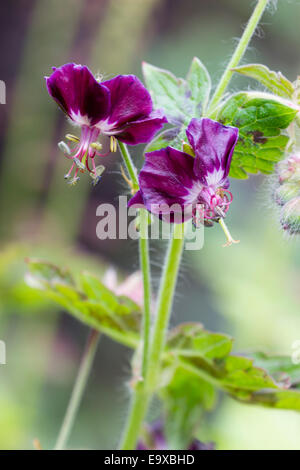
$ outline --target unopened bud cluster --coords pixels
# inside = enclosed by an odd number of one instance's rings
[[[280,207],[280,221],[282,228],[290,234],[300,234],[300,153],[296,153],[290,155],[284,160],[279,163],[277,167],[277,175],[276,186],[274,190],[274,198],[276,202]]]

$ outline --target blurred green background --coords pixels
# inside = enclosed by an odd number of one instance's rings
[[[7,365],[0,365],[0,449],[33,448],[33,438],[38,438],[44,448],[52,448],[62,420],[87,334],[87,328],[45,301],[24,285],[25,257],[33,256],[66,265],[76,272],[86,268],[100,275],[108,265],[117,266],[121,276],[134,271],[138,266],[136,242],[120,240],[101,241],[96,238],[96,207],[102,202],[117,201],[117,196],[127,190],[120,174],[120,159],[118,155],[109,156],[105,162],[107,169],[105,176],[96,188],[91,187],[87,178],[82,178],[77,188],[70,188],[62,178],[69,164],[58,151],[56,144],[70,128],[63,115],[48,96],[43,77],[51,72],[51,66],[73,61],[84,64],[108,78],[117,73],[134,73],[141,77],[141,61],[145,60],[184,76],[195,54],[205,63],[216,83],[255,2],[235,0],[61,0],[11,0],[0,3],[0,42],[1,52],[0,79],[6,82],[6,105],[0,105],[0,336],[7,346]],[[205,231],[205,244],[202,251],[186,253],[181,272],[172,323],[193,320],[201,321],[209,330],[225,332],[235,337],[235,351],[260,351],[291,355],[293,342],[300,339],[300,270],[299,239],[286,239],[280,229],[270,196],[271,178],[251,177],[247,182],[233,181],[232,188],[235,197],[228,220],[231,230],[241,243],[228,249],[222,249],[223,235],[217,227]],[[130,377],[129,350],[103,337],[100,344],[95,364],[69,445],[74,448],[112,448],[117,444],[128,403],[128,392],[125,383]],[[300,415],[290,411],[278,411],[243,405],[221,396],[215,412],[202,423],[201,438],[215,441],[218,449],[300,449]],[[244,61],[261,62],[295,80],[300,69],[300,1],[279,0],[277,10],[269,8]],[[162,247],[156,243],[152,248],[153,268],[156,286],[160,269]],[[241,78],[233,78],[232,89],[254,87],[254,83]],[[142,147],[134,150],[137,166],[142,164]]]

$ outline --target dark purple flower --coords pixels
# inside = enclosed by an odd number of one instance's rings
[[[205,224],[209,224],[224,217],[232,200],[232,194],[228,191],[229,183],[228,176],[233,152],[238,138],[238,128],[228,127],[207,118],[192,119],[186,131],[187,137],[195,157],[181,151],[168,147],[146,154],[146,161],[139,176],[140,191],[130,200],[129,205],[143,205],[151,212],[159,216],[165,220],[169,218],[170,222],[181,223],[192,218],[195,222],[199,220]]]
[[[137,450],[172,450],[168,445],[164,432],[162,422],[159,420],[153,423],[152,423],[148,430],[146,438],[146,443],[144,440],[140,440],[137,445]],[[194,438],[189,445],[186,450],[214,450],[214,443],[204,443]]]
[[[81,139],[71,136],[71,140],[75,141],[77,145],[71,152],[66,144],[61,145],[68,157],[73,160],[72,167],[66,177],[70,176],[73,169],[76,168],[75,176],[71,182],[76,182],[78,171],[88,169],[96,181],[100,178],[95,163],[95,156],[105,156],[99,152],[102,146],[97,140],[101,133],[111,137],[110,151],[116,151],[116,139],[131,145],[149,142],[157,131],[162,128],[163,124],[167,121],[161,110],[154,111],[150,95],[138,78],[133,75],[120,75],[110,80],[99,82],[92,74],[86,66],[70,63],[54,69],[50,77],[45,77],[48,91],[53,98],[73,122],[81,128]],[[88,165],[91,158],[92,168]]]

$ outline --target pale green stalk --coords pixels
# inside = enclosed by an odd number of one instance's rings
[[[67,409],[57,441],[55,446],[55,450],[64,450],[70,435],[86,386],[92,365],[96,351],[100,335],[99,331],[91,330],[82,358],[77,377],[75,383]]]

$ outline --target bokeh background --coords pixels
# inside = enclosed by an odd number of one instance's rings
[[[122,277],[138,268],[136,242],[120,240],[101,241],[96,238],[96,208],[101,201],[116,201],[119,193],[126,194],[126,186],[120,175],[120,156],[114,155],[105,160],[107,171],[100,184],[94,189],[84,177],[76,188],[70,188],[63,179],[68,163],[58,151],[57,143],[70,128],[63,114],[48,97],[43,77],[51,72],[51,66],[73,61],[84,64],[108,78],[118,73],[134,73],[141,77],[141,61],[145,60],[184,76],[195,54],[207,65],[215,85],[254,6],[255,1],[225,0],[1,0],[0,5],[0,79],[6,82],[6,105],[0,105],[0,337],[7,344],[7,365],[0,365],[0,449],[33,448],[33,438],[38,438],[44,448],[52,448],[62,420],[87,334],[87,328],[27,288],[24,282],[25,256],[35,256],[65,265],[77,272],[85,268],[102,275],[107,266],[114,265]],[[260,351],[291,355],[293,342],[300,339],[300,239],[287,239],[280,229],[270,194],[271,178],[256,176],[246,181],[231,183],[235,197],[228,220],[231,230],[241,243],[228,249],[222,249],[223,235],[217,227],[206,231],[204,248],[198,252],[186,252],[178,286],[172,324],[189,320],[201,321],[208,329],[225,332],[235,337],[235,351]],[[113,448],[117,443],[128,405],[128,395],[125,382],[129,377],[130,351],[104,337],[100,343],[93,371],[69,444],[73,448]],[[300,414],[288,411],[278,411],[243,405],[221,396],[216,411],[202,422],[201,438],[215,441],[218,449],[300,449]],[[295,80],[300,69],[299,1],[278,0],[277,12],[273,7],[266,13],[245,60],[263,63]],[[160,270],[162,247],[156,243],[152,248],[153,269],[156,285]],[[254,82],[234,77],[231,89],[254,87]],[[142,147],[134,151],[137,166],[142,164]]]

